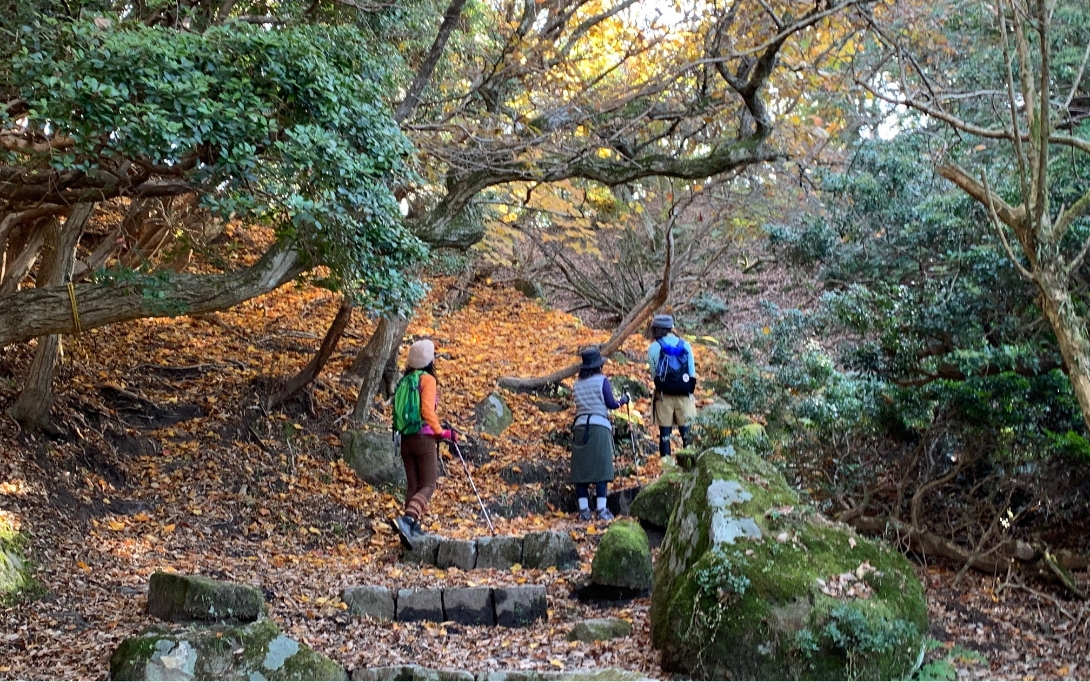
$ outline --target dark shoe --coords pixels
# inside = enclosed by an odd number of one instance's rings
[[[425,537],[427,534],[422,528],[418,520],[414,518],[410,522],[411,530],[413,539],[415,540],[419,538]]]
[[[415,537],[413,533],[412,518],[406,515],[394,519],[390,519],[390,523],[398,534],[402,544],[407,549],[412,550],[415,546]]]
[[[598,519],[602,521],[611,521],[615,519],[614,515],[610,511],[608,508],[597,511],[597,515]]]
[[[578,516],[579,520],[584,521],[590,521],[592,518],[592,512],[588,509],[586,510],[581,510]]]

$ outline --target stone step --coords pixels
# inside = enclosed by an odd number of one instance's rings
[[[449,670],[428,668],[420,665],[399,665],[358,669],[352,672],[351,680],[362,681],[397,680],[422,681],[491,681],[500,682],[562,680],[647,680],[652,679],[638,673],[616,668],[540,672],[532,670],[502,670],[479,673],[475,675],[471,672],[463,670]]]
[[[481,625],[511,627],[525,627],[547,618],[546,588],[542,585],[528,585],[492,588],[484,587],[456,587],[394,590],[381,586],[366,585],[345,588],[340,595],[352,614],[381,621],[413,621],[454,622],[465,625]]]
[[[489,569],[507,570],[517,563],[527,568],[543,570],[554,566],[560,569],[570,568],[579,564],[579,555],[574,543],[565,531],[541,531],[519,536],[503,536],[485,537],[474,540],[460,540],[431,535],[418,539],[416,548],[402,551],[402,562],[436,566],[443,569],[456,567],[462,570]]]

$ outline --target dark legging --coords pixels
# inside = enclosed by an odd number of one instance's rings
[[[433,436],[422,434],[402,436],[401,453],[407,477],[406,506],[406,514],[419,521],[423,517],[427,504],[437,487],[438,465],[438,440]]]
[[[577,497],[582,498],[589,498],[589,483],[577,483],[576,486]],[[594,484],[596,489],[596,497],[605,498],[607,494],[607,482],[601,481]]]
[[[665,457],[671,456],[671,436],[672,426],[660,426],[660,437],[659,442],[660,452],[660,456]],[[682,438],[684,448],[690,445],[690,439],[691,427],[687,425],[677,427]]]

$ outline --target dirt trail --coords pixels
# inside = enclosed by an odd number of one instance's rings
[[[26,438],[9,419],[0,423],[0,512],[27,532],[45,594],[40,600],[0,610],[0,678],[106,678],[108,657],[119,641],[154,622],[143,610],[147,579],[156,570],[191,572],[263,586],[274,617],[286,632],[351,668],[409,662],[475,670],[530,667],[541,669],[617,666],[662,676],[648,633],[647,599],[611,609],[588,606],[570,598],[571,585],[587,572],[602,525],[580,524],[560,510],[496,520],[501,534],[556,527],[572,532],[584,563],[574,571],[444,571],[399,564],[397,542],[383,520],[400,506],[394,497],[363,484],[336,456],[342,416],[351,413],[354,389],[338,380],[371,330],[357,318],[310,398],[291,402],[283,413],[262,414],[257,402],[268,377],[287,376],[306,363],[339,304],[327,291],[289,287],[211,318],[144,321],[102,329],[66,342],[66,362],[59,372],[57,413],[72,436],[67,442]],[[432,294],[408,332],[436,339],[443,416],[472,432],[473,406],[490,392],[498,375],[544,373],[570,361],[581,346],[606,339],[607,331],[589,329],[570,315],[544,309],[508,288],[479,285],[464,309],[439,316],[444,281],[434,281]],[[1090,672],[1074,665],[1087,649],[1065,645],[1053,604],[1010,591],[994,603],[982,586],[969,587],[971,611],[957,608],[966,599],[947,586],[948,574],[927,572],[935,638],[987,651],[991,665],[965,664],[965,675],[990,677],[1068,677]],[[338,594],[346,585],[494,585],[547,583],[550,614],[548,621],[523,630],[409,624],[375,625],[348,618]],[[535,486],[504,482],[503,469],[539,460],[565,467],[566,449],[556,442],[571,418],[541,398],[507,395],[516,420],[501,439],[481,438],[474,475],[487,501],[499,504]],[[450,462],[425,525],[446,535],[466,538],[488,534],[458,464]],[[633,619],[633,635],[607,644],[568,643],[563,637],[575,620],[609,615]],[[624,348],[631,362],[609,365],[607,372],[642,379],[644,340],[635,337]],[[642,467],[620,460],[627,473],[613,488],[647,482],[659,473],[654,458]],[[7,369],[21,377],[30,358],[26,348]],[[0,385],[0,405],[14,398],[14,381]],[[714,366],[712,349],[696,347],[702,367]],[[1049,612],[1034,626],[1031,607]],[[1010,657],[988,642],[1015,647]]]

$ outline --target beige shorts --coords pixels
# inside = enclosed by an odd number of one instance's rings
[[[685,426],[688,421],[696,416],[695,399],[693,395],[681,396],[659,394],[654,397],[653,421],[656,426]]]

